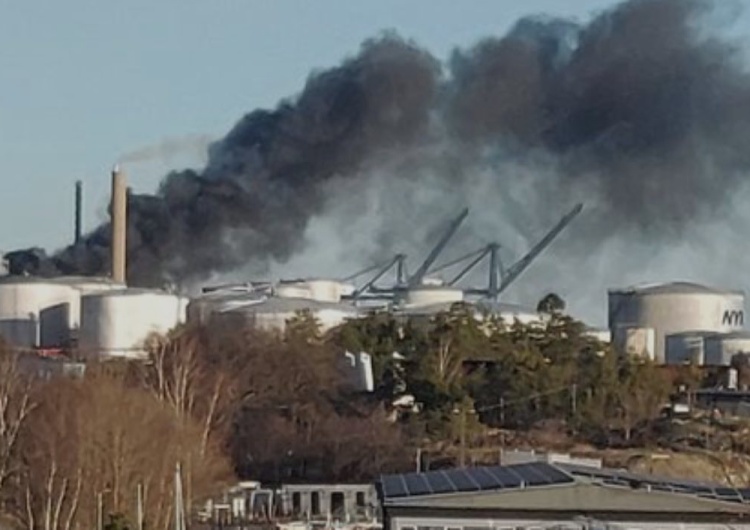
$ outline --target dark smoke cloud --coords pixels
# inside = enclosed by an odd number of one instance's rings
[[[365,43],[359,53],[336,68],[312,74],[298,97],[283,102],[274,110],[248,113],[223,139],[211,146],[206,169],[168,174],[156,195],[134,195],[130,197],[129,251],[131,283],[153,285],[169,278],[196,282],[214,273],[289,261],[311,242],[334,246],[333,238],[351,244],[357,236],[369,242],[361,248],[360,262],[409,240],[405,230],[450,215],[461,205],[475,201],[502,204],[504,219],[511,218],[523,239],[532,238],[575,197],[595,206],[596,219],[573,229],[587,247],[629,234],[656,242],[683,235],[712,215],[743,187],[750,164],[750,82],[741,53],[729,40],[709,31],[704,20],[718,4],[707,0],[630,0],[598,16],[585,26],[544,16],[520,20],[505,37],[483,40],[471,49],[456,51],[445,67],[419,46],[389,33]],[[98,228],[78,248],[67,248],[40,267],[70,273],[100,273],[108,270],[108,228]],[[476,233],[497,231],[495,217],[474,210]],[[353,226],[375,229],[373,234],[350,234]],[[366,207],[372,222],[357,224]]]

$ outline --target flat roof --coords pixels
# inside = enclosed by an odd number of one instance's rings
[[[691,282],[679,281],[665,283],[647,284],[622,288],[614,288],[607,291],[611,294],[639,294],[643,295],[660,294],[706,294],[729,295],[744,295],[744,292],[740,290],[731,290],[703,285]]]
[[[735,488],[704,482],[640,475],[624,471],[561,463],[533,462],[504,466],[479,467],[382,476],[378,484],[383,507],[426,509],[499,510],[582,510],[632,512],[743,514],[750,517],[750,488]]]

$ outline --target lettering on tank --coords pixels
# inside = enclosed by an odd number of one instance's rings
[[[737,327],[740,327],[744,325],[744,310],[725,310],[723,314],[722,321],[722,325]]]

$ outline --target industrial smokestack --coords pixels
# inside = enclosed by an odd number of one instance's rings
[[[75,184],[75,210],[74,217],[75,215],[74,238],[74,244],[77,245],[80,243],[82,235],[82,183],[79,179]]]
[[[127,220],[127,189],[124,175],[117,165],[112,169],[111,226],[111,275],[113,280],[118,283],[126,283],[126,242]]]

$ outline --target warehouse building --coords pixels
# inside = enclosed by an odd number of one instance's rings
[[[744,292],[723,290],[685,282],[676,282],[624,289],[609,290],[608,299],[608,318],[613,344],[618,352],[644,357],[665,365],[671,359],[685,359],[693,356],[702,357],[700,337],[740,332],[744,325]],[[670,350],[676,348],[674,354],[667,355],[668,345]]]
[[[738,489],[693,482],[657,479],[624,472],[577,465],[537,462],[495,467],[483,467],[383,476],[377,485],[382,510],[384,530],[532,530],[613,528],[638,530],[712,530],[723,528],[750,530],[750,489]]]

